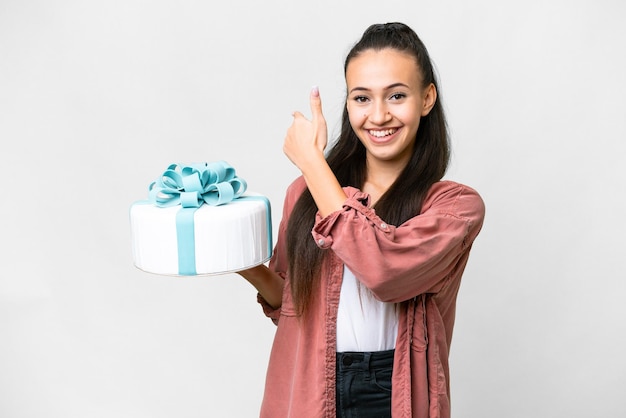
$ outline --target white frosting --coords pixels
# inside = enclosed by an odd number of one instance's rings
[[[227,204],[218,206],[203,205],[194,212],[194,227],[196,271],[198,275],[219,274],[237,271],[264,263],[270,258],[272,249],[268,237],[271,226],[268,222],[268,208],[262,200],[235,200]],[[130,207],[131,239],[134,262],[139,269],[156,274],[171,275],[179,275],[176,215],[181,206],[163,208],[144,202],[137,202]]]

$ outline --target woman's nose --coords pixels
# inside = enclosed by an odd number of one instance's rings
[[[381,125],[387,122],[392,118],[390,113],[385,103],[378,103],[373,106],[372,111],[369,116],[369,120],[377,125]]]

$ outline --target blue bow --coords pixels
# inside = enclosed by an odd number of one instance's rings
[[[223,160],[210,163],[199,163],[187,165],[171,164],[156,181],[152,182],[149,187],[149,201],[160,207],[168,207],[180,204],[183,208],[199,207],[204,203],[211,205],[221,205],[229,202],[243,194],[248,186],[245,180],[236,176],[235,169]]]

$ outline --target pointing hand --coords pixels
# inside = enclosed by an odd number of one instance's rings
[[[327,144],[327,125],[322,110],[322,106],[318,88],[314,87],[311,91],[310,96],[310,103],[312,119],[308,120],[303,114],[297,111],[293,113],[293,121],[287,132],[284,143],[283,150],[289,159],[297,166],[301,169],[313,157],[317,157],[322,155]]]

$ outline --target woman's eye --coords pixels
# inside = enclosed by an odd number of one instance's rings
[[[406,97],[406,95],[402,93],[396,93],[390,96],[391,101],[392,100],[400,100]]]
[[[363,96],[357,96],[352,99],[358,103],[363,103],[367,101],[368,100],[367,97]]]

